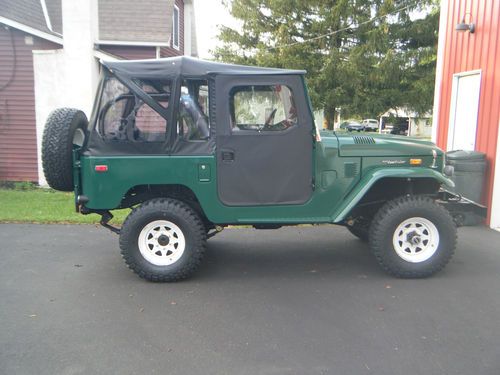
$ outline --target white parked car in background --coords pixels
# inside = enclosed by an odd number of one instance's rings
[[[365,132],[366,131],[378,131],[379,125],[378,120],[374,119],[365,119],[362,121],[362,125],[364,125]]]

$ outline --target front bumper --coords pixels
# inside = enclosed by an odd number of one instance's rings
[[[486,219],[487,215],[487,207],[484,206],[476,202],[470,200],[456,193],[441,189],[438,194],[438,198],[437,202],[447,209],[452,216],[457,226],[477,225]]]

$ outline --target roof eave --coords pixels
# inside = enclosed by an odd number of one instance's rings
[[[169,43],[165,42],[160,42],[130,41],[125,41],[105,40],[97,40],[94,44],[101,45],[109,45],[130,46],[155,47],[169,47]]]
[[[118,56],[115,55],[108,52],[97,49],[94,49],[93,53],[94,57],[98,59],[101,64],[102,64],[103,61],[117,61],[124,60]]]
[[[48,33],[23,24],[13,20],[0,16],[0,23],[32,35],[52,42],[63,46],[63,39],[59,36]]]

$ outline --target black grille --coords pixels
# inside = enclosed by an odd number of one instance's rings
[[[344,177],[348,178],[352,178],[358,175],[358,164],[354,162],[345,162],[344,165]]]
[[[373,137],[369,136],[353,136],[354,142],[356,144],[375,144],[375,141]]]

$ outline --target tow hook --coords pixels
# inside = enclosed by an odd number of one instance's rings
[[[91,213],[95,213],[101,215],[100,225],[108,229],[114,233],[119,234],[120,234],[120,229],[108,224],[109,222],[113,217],[113,216],[110,211],[106,210],[92,210],[85,207],[82,207],[80,211],[82,214],[86,215]]]
[[[212,237],[221,232],[224,228],[224,227],[217,225],[216,225],[214,229],[211,231],[207,233],[207,239],[211,238]]]
[[[119,235],[120,233],[120,229],[113,226],[107,223],[113,218],[113,216],[110,211],[105,211],[101,213],[100,212],[101,216],[100,225]]]

